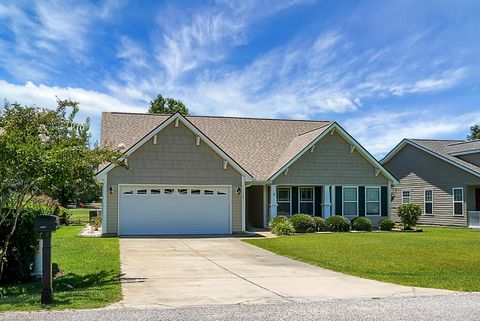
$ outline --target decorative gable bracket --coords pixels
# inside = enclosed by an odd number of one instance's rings
[[[380,169],[379,168],[375,168],[375,176],[378,176],[380,173]]]
[[[354,145],[350,145],[350,154],[354,154],[353,153],[355,149],[355,146]]]

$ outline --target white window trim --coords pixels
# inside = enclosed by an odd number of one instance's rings
[[[433,209],[434,203],[434,192],[433,188],[425,188],[423,193],[423,197],[424,203],[423,202],[424,207],[423,214],[427,216],[433,216],[434,214],[434,207]],[[426,199],[425,195],[426,191],[431,191],[432,196],[432,200],[429,202],[426,201]],[[426,203],[432,203],[432,213],[426,213]]]
[[[400,204],[411,204],[412,202],[412,194],[410,189],[402,189],[401,191],[402,203]],[[410,201],[407,203],[404,201],[404,197],[403,193],[405,192],[409,192],[409,197]]]
[[[464,216],[464,204],[465,200],[464,196],[464,188],[462,187],[456,187],[452,188],[452,207],[453,216],[457,216],[459,217]],[[455,194],[454,196],[455,190],[461,190],[462,192],[462,201],[455,201]],[[461,203],[462,205],[462,214],[455,214],[455,203]]]
[[[347,188],[355,188],[356,190],[356,211],[356,215],[354,216],[358,217],[359,215],[359,199],[358,190],[358,186],[342,186],[342,216],[345,216],[344,210],[345,208],[344,204],[346,203],[344,202],[353,203],[355,202],[351,201],[345,201],[344,193],[344,189]],[[350,214],[349,216],[351,216]]]
[[[382,212],[382,210],[381,205],[382,207],[381,187],[379,186],[365,186],[365,216],[373,217],[377,217],[381,216]],[[377,201],[367,201],[367,189],[376,189],[378,190],[379,200]],[[368,214],[368,210],[367,203],[378,203],[379,205],[379,213],[377,214]]]
[[[277,187],[277,204],[282,203],[282,204],[289,203],[290,205],[289,215],[287,216],[292,216],[292,187],[287,187],[283,186],[285,187]],[[280,188],[281,189],[288,189],[289,191],[289,201],[280,201],[278,198]],[[278,211],[278,206],[277,209]],[[282,215],[281,213],[280,215]]]
[[[298,189],[298,211],[300,214],[300,204],[303,203],[312,203],[313,213],[311,216],[315,216],[316,215],[315,210],[315,188],[312,186],[299,186]],[[312,201],[301,201],[301,189],[311,189],[312,191]],[[304,212],[303,214],[305,214]]]

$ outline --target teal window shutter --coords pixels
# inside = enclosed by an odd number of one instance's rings
[[[343,204],[342,197],[342,186],[335,186],[335,215],[342,215],[342,208]]]
[[[361,216],[365,216],[365,186],[359,186],[358,189],[358,207],[359,211],[358,215]]]
[[[315,216],[323,217],[322,216],[322,208],[321,204],[322,202],[321,195],[321,191],[322,187],[321,186],[318,186],[314,187],[314,193],[315,197],[314,198],[315,202],[314,207],[315,205]]]
[[[297,214],[298,214],[298,187],[292,187],[291,190],[292,196],[291,194],[292,210],[292,215]]]
[[[389,195],[388,194],[388,190],[386,186],[382,186],[381,189],[381,215],[384,216],[388,216],[388,199]]]

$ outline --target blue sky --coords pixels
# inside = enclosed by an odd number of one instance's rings
[[[465,139],[469,126],[480,121],[480,2],[476,1],[254,1],[126,1],[116,0],[94,1],[20,1],[0,3],[0,97],[25,104],[55,107],[55,96],[80,101],[82,118],[91,117],[93,139],[98,139],[101,111],[120,111],[143,112],[147,110],[149,100],[158,93],[183,100],[194,114],[321,119],[336,120],[377,157],[381,157],[404,137]]]

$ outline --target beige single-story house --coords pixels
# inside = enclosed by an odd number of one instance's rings
[[[480,227],[480,141],[411,139],[404,139],[389,153],[385,157],[381,162],[385,167],[399,179],[400,184],[394,188],[392,204],[392,218],[398,221],[397,209],[399,205],[406,203],[416,203],[422,207],[423,214],[420,219],[420,224],[431,225],[460,226]]]
[[[245,231],[247,226],[266,227],[270,219],[278,215],[290,216],[298,212],[325,218],[335,214],[352,219],[358,216],[366,216],[376,225],[381,218],[390,216],[390,189],[399,182],[372,156],[338,124],[332,121],[291,120],[230,117],[196,116],[120,113],[102,114],[101,145],[124,146],[124,155],[129,169],[109,164],[99,169],[96,177],[103,185],[102,232],[107,235],[230,234]]]

